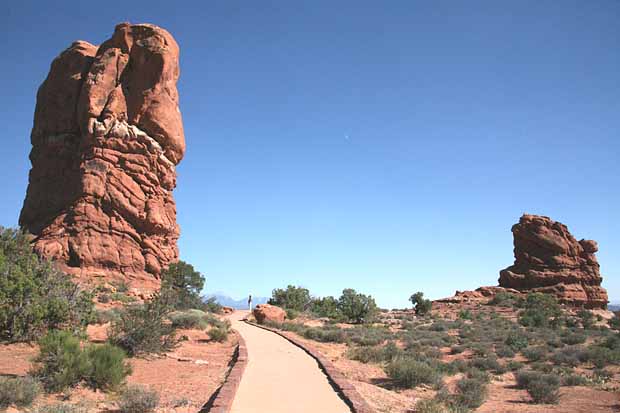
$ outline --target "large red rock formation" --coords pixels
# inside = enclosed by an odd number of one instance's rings
[[[256,320],[260,324],[264,324],[265,322],[282,323],[286,320],[286,312],[282,308],[268,304],[257,304],[253,310],[253,314]]]
[[[589,308],[604,308],[607,304],[608,299],[606,290],[601,287],[602,278],[599,272],[599,266],[595,254],[598,249],[597,242],[589,240],[577,240],[571,235],[566,226],[547,217],[526,214],[521,217],[519,222],[513,226],[515,263],[511,266],[500,271],[499,286],[524,291],[540,292],[554,294],[562,303]]]
[[[52,62],[49,74],[39,89],[31,138],[32,147],[30,158],[32,165],[27,193],[19,221],[21,225],[35,235],[34,248],[41,255],[58,262],[62,269],[87,281],[100,276],[107,281],[118,279],[146,289],[157,288],[160,271],[178,258],[176,208],[172,193],[176,183],[175,167],[182,159],[185,149],[184,135],[176,85],[179,74],[179,48],[172,36],[165,30],[149,24],[132,25],[125,23],[117,26],[112,37],[98,47],[82,41],[75,42]]]

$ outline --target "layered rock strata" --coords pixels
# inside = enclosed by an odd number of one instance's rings
[[[512,228],[514,240],[514,251],[515,261],[513,265],[500,271],[499,286],[514,289],[524,292],[541,292],[555,295],[560,302],[573,306],[589,308],[605,308],[608,302],[607,291],[601,286],[602,278],[595,254],[598,250],[597,242],[590,240],[576,240],[566,226],[547,217],[524,214]]]
[[[104,281],[121,280],[146,289],[158,288],[160,272],[171,262],[178,260],[176,208],[172,193],[176,185],[176,166],[184,156],[185,142],[176,86],[179,75],[179,48],[172,36],[161,28],[148,24],[132,25],[125,23],[117,26],[112,37],[98,47],[83,41],[75,42],[52,62],[49,74],[39,89],[31,137],[32,149],[30,155],[32,165],[27,193],[19,220],[20,225],[34,235],[34,248],[42,256],[57,262],[62,269],[86,281],[100,278]]]

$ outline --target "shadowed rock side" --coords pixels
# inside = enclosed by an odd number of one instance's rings
[[[62,269],[85,280],[100,277],[107,281],[124,280],[133,286],[151,290],[159,286],[159,274],[169,263],[178,259],[176,209],[172,193],[176,183],[175,167],[182,159],[185,149],[184,135],[176,85],[179,75],[178,46],[170,34],[161,28],[149,24],[132,25],[125,23],[117,26],[112,38],[97,47],[82,41],[75,42],[53,61],[48,76],[39,89],[31,138],[32,148],[30,155],[32,165],[27,193],[19,220],[20,225],[35,235],[34,248],[40,255],[58,262]]]
[[[602,278],[599,272],[599,266],[595,254],[598,250],[597,242],[590,240],[577,240],[571,235],[566,226],[547,217],[526,214],[521,217],[519,222],[513,226],[515,263],[511,266],[500,271],[499,286],[507,288],[511,288],[521,291],[534,291],[553,294],[563,303],[590,308],[604,308],[607,304],[608,299],[606,290],[601,287]]]

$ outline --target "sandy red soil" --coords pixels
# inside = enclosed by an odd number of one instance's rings
[[[129,359],[133,372],[128,379],[128,383],[146,385],[158,391],[160,395],[160,406],[157,413],[194,413],[200,409],[223,382],[238,339],[237,333],[232,332],[225,343],[210,342],[205,331],[195,330],[179,330],[179,336],[186,336],[188,340],[181,342],[179,347],[162,357],[140,358]],[[89,412],[115,412],[115,394],[96,392],[82,386],[79,386],[65,394],[43,395],[36,403],[37,405],[62,402],[87,404]],[[20,344],[0,345],[0,375],[11,375],[22,376],[27,374],[32,365],[31,361],[38,353],[37,345]],[[91,326],[88,331],[91,341],[99,341],[105,337],[105,326]]]
[[[616,373],[614,381],[606,385],[606,389],[582,386],[562,387],[560,401],[558,405],[540,405],[532,404],[526,390],[517,389],[513,373],[509,372],[499,376],[495,376],[489,387],[488,399],[476,412],[485,413],[597,413],[620,412],[620,374]],[[347,358],[345,354],[347,350],[346,344],[328,343],[321,343],[298,336],[300,340],[308,343],[328,357],[334,364],[351,382],[368,403],[380,413],[414,413],[415,403],[420,399],[434,398],[435,391],[426,386],[406,390],[394,389],[389,386],[389,381],[381,366],[374,364],[366,364]],[[462,376],[457,375],[444,378],[447,385],[455,382]]]

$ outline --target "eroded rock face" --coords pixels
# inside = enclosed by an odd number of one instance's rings
[[[500,287],[513,288],[520,291],[533,291],[554,294],[560,302],[575,306],[583,306],[587,308],[602,308],[606,306],[608,299],[606,290],[601,287],[602,280],[595,254],[598,250],[597,242],[589,240],[577,240],[571,235],[566,226],[547,217],[527,214],[521,217],[519,222],[512,227],[514,239],[514,249],[515,261],[513,265],[501,271],[499,281]]]
[[[118,279],[146,289],[158,288],[160,271],[171,262],[178,260],[176,208],[172,193],[176,185],[175,167],[184,156],[185,142],[176,86],[179,75],[179,48],[172,36],[161,28],[149,24],[132,25],[125,23],[117,26],[112,38],[98,47],[82,41],[75,42],[53,61],[48,76],[39,89],[31,138],[32,148],[30,158],[32,165],[27,193],[19,220],[20,225],[35,235],[34,248],[40,255],[56,261],[63,270],[87,280],[100,276],[107,281]]]
[[[253,310],[253,314],[256,320],[260,325],[266,322],[281,323],[285,322],[286,316],[286,312],[282,308],[268,304],[260,304],[255,306]]]

